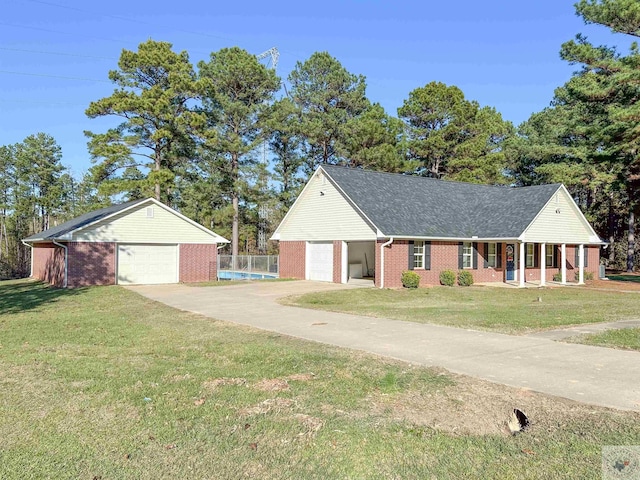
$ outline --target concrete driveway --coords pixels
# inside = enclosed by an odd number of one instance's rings
[[[640,353],[582,345],[560,343],[547,338],[527,336],[513,336],[448,327],[304,309],[279,305],[275,300],[279,297],[317,291],[357,287],[315,282],[296,281],[292,282],[257,282],[225,287],[192,287],[181,285],[160,285],[127,287],[141,295],[179,309],[197,313],[210,317],[318,342],[365,351],[421,365],[444,367],[450,371],[516,387],[521,387],[586,403],[627,410],[640,411]]]

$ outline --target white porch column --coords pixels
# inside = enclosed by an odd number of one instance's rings
[[[578,248],[579,260],[578,264],[579,272],[579,277],[578,284],[582,285],[583,283],[584,285],[584,245],[580,244]]]
[[[347,242],[343,241],[341,243],[341,283],[344,284],[348,283],[348,246]]]
[[[566,275],[566,244],[564,243],[562,244],[561,245],[561,284],[565,285],[567,280]]]
[[[526,256],[525,247],[525,243],[521,242],[519,245],[519,287],[524,288],[525,286],[525,264]]]
[[[539,256],[540,266],[540,286],[542,287],[546,285],[546,243],[540,243],[540,252]]]

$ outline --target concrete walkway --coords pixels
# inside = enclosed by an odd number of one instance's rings
[[[583,345],[559,343],[547,338],[527,336],[513,336],[448,327],[288,307],[275,303],[278,297],[322,290],[358,287],[324,283],[298,281],[294,282],[259,282],[223,287],[191,287],[182,285],[130,286],[132,291],[176,308],[201,314],[210,317],[305,339],[369,352],[426,366],[440,366],[454,372],[516,387],[521,387],[586,403],[621,409],[640,411],[640,353]]]

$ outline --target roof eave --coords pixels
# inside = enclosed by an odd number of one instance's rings
[[[392,237],[397,240],[426,240],[433,241],[431,240],[442,241],[489,241],[493,242],[498,241],[518,241],[518,237],[481,237],[477,236],[463,237],[430,236],[400,234],[396,235],[390,234],[388,235],[380,236],[377,238],[390,238]]]

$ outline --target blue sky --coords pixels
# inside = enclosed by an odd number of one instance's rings
[[[41,131],[52,135],[63,149],[63,161],[78,177],[91,166],[83,130],[101,131],[116,124],[116,119],[88,119],[83,113],[90,102],[109,95],[114,90],[107,77],[108,71],[115,68],[122,48],[136,50],[138,44],[150,38],[173,43],[175,50],[187,50],[194,64],[221,48],[237,45],[257,55],[275,45],[281,53],[277,74],[285,78],[298,61],[305,61],[314,51],[328,51],[353,73],[366,75],[368,97],[394,115],[412,90],[435,80],[460,87],[467,98],[496,108],[504,118],[518,124],[549,104],[555,88],[563,84],[578,67],[563,62],[558,56],[560,45],[581,31],[596,43],[616,44],[624,40],[597,26],[586,26],[574,12],[573,1],[557,0],[516,1],[512,0],[407,1],[327,0],[323,2],[253,1],[230,2],[185,0],[175,2],[157,1],[0,0],[0,146],[21,141],[27,136]]]

